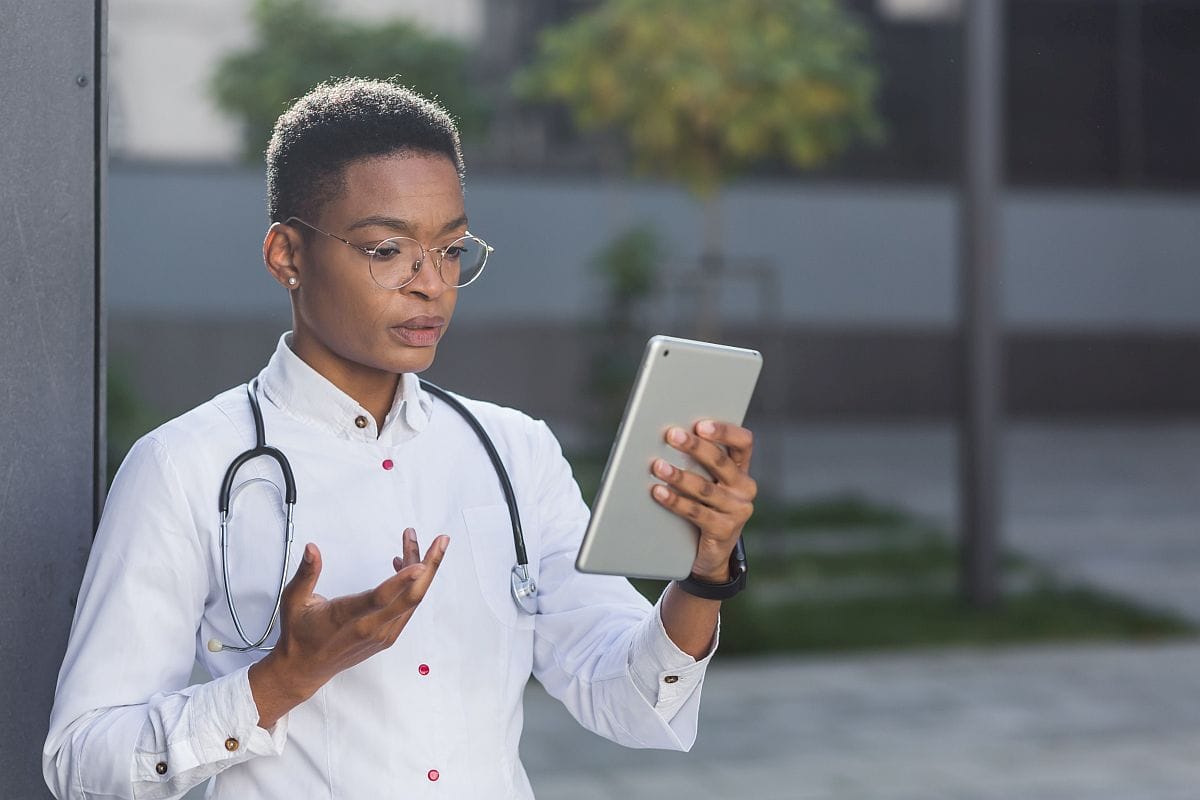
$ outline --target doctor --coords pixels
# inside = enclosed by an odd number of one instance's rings
[[[538,594],[537,614],[522,613],[508,593],[513,547],[506,508],[487,454],[463,419],[420,387],[416,375],[429,367],[455,310],[454,242],[469,234],[462,185],[464,170],[457,131],[442,107],[394,84],[351,79],[316,87],[279,118],[267,154],[270,226],[262,250],[268,271],[291,296],[293,324],[256,380],[268,441],[289,456],[299,494],[295,522],[298,565],[283,594],[277,644],[271,652],[210,652],[208,641],[239,642],[225,599],[216,502],[227,463],[255,442],[246,386],[234,388],[148,434],[134,446],[114,480],[84,577],[44,750],[44,777],[58,798],[168,798],[216,775],[211,796],[222,798],[533,797],[518,755],[524,685],[532,673],[585,727],[625,746],[687,750],[695,740],[701,682],[715,646],[719,604],[671,583],[653,608],[622,578],[579,574],[572,564],[589,515],[555,439],[545,425],[511,409],[464,399],[491,437],[512,478]],[[716,475],[714,481],[658,462],[655,499],[698,525],[701,537],[692,580],[718,587],[731,581],[730,552],[752,510],[751,432],[713,422],[668,432],[668,440]],[[240,472],[230,527],[230,586],[247,627],[257,632],[271,616],[283,556],[281,478],[276,464],[260,457]],[[410,281],[395,289],[383,285],[371,249],[392,237],[407,237],[427,252]],[[187,686],[195,658],[214,676],[208,683]],[[505,278],[501,265],[468,291]]]

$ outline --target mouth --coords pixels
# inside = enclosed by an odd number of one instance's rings
[[[446,321],[443,317],[429,316],[418,316],[409,319],[389,329],[392,335],[408,346],[417,347],[429,347],[437,344],[445,328]]]

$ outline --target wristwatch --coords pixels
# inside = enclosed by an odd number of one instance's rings
[[[728,582],[716,584],[698,579],[694,573],[685,579],[676,581],[679,588],[690,594],[704,599],[717,600],[725,600],[733,597],[746,587],[748,579],[748,566],[744,546],[740,536],[730,559],[730,571],[733,577]]]

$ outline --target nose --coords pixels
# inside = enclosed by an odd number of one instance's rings
[[[417,269],[416,276],[400,290],[418,295],[426,299],[436,299],[449,288],[442,279],[440,272],[440,261],[438,253],[426,251]]]

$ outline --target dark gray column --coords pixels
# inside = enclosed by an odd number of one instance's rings
[[[960,326],[963,352],[960,477],[963,594],[972,605],[985,608],[1000,600],[1000,444],[1003,397],[1000,298],[1000,191],[1002,187],[1003,119],[1003,0],[972,0],[964,5],[964,54],[966,95],[964,99],[964,177],[961,206]]]
[[[0,303],[0,665],[0,796],[18,798],[48,797],[39,763],[53,692],[100,503],[103,480],[101,303],[100,298],[101,205],[104,174],[103,55],[105,2],[38,3],[0,0]]]

